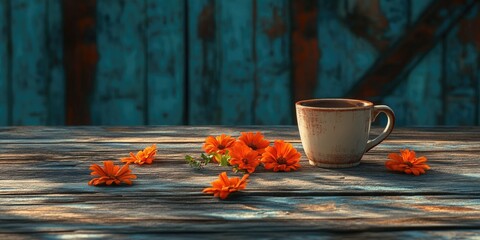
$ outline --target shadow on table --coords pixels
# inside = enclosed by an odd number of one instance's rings
[[[372,190],[379,189],[383,186],[388,187],[393,187],[393,190],[403,191],[401,194],[428,194],[442,194],[446,195],[463,194],[475,194],[480,192],[480,174],[456,173],[445,172],[446,168],[442,166],[438,171],[435,167],[435,164],[430,164],[431,169],[424,174],[418,176],[397,172],[393,172],[389,170],[384,166],[384,162],[372,161],[364,161],[357,167],[341,169],[330,169],[327,171],[334,172],[339,175],[354,177],[361,179],[365,179],[364,183],[368,183],[368,186],[361,186],[362,182],[359,182],[359,189]],[[412,192],[403,192],[404,190]]]

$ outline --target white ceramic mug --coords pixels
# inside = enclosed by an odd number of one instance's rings
[[[385,105],[374,105],[369,101],[349,99],[311,99],[297,102],[296,107],[297,121],[302,144],[307,157],[311,165],[328,168],[339,168],[350,167],[358,165],[364,153],[380,143],[390,134],[394,127],[395,117],[392,109]],[[369,140],[370,126],[379,113],[386,113],[388,120],[387,125],[381,134],[372,140]]]

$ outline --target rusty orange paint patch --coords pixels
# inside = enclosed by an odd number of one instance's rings
[[[90,123],[90,96],[93,88],[93,84],[95,76],[95,68],[99,58],[96,43],[95,31],[96,17],[96,0],[79,1],[73,0],[65,0],[63,3],[63,9],[64,23],[63,27],[64,33],[64,61],[66,80],[66,103],[66,123],[69,125],[84,125]]]
[[[306,0],[297,0],[292,2],[293,8],[292,50],[293,71],[294,93],[294,99],[295,101],[312,98],[317,79],[317,74],[318,64],[320,57],[320,53],[318,45],[317,29],[318,6],[316,1]]]
[[[389,41],[384,39],[383,38],[384,32],[388,30],[389,24],[388,20],[383,13],[380,6],[380,1],[378,0],[370,1],[358,0],[354,2],[353,11],[347,14],[346,19],[347,24],[352,32],[356,35],[367,40],[368,41],[379,50],[385,50],[389,45]]]
[[[465,44],[472,43],[475,45],[477,51],[480,51],[480,31],[478,30],[480,27],[480,11],[477,10],[477,14],[473,18],[467,19],[462,19],[459,24],[458,38],[459,38],[461,42]]]
[[[202,10],[198,17],[197,34],[197,35],[200,39],[210,41],[214,39],[215,35],[215,19],[214,15],[215,13],[213,4],[209,4],[211,5],[206,5]]]

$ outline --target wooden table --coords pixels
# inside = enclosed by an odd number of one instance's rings
[[[388,139],[365,155],[360,166],[347,169],[322,169],[308,165],[300,143],[297,128],[293,126],[275,127],[166,127],[22,127],[0,128],[0,239],[37,237],[41,238],[126,237],[147,238],[157,234],[165,237],[188,238],[223,238],[239,236],[264,237],[292,237],[303,238],[308,236],[345,237],[418,237],[423,238],[480,237],[480,128],[432,128],[396,129]],[[233,174],[227,168],[211,165],[200,171],[192,170],[184,161],[184,154],[200,155],[202,142],[206,136],[224,133],[238,136],[240,131],[261,131],[270,139],[283,139],[293,143],[302,153],[302,169],[296,172],[284,173],[268,172],[261,168],[251,176],[247,189],[223,201],[200,192],[223,171]],[[106,187],[88,186],[91,164],[110,159],[116,160],[155,142],[159,149],[158,160],[152,165],[131,167],[138,178],[132,186]],[[416,176],[388,172],[384,166],[388,154],[404,148],[410,148],[427,157],[432,168],[426,175]]]

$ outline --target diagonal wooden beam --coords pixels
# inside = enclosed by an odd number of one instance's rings
[[[348,97],[364,99],[375,101],[381,100],[384,96],[388,94],[403,80],[405,76],[436,44],[462,17],[479,0],[437,0],[432,2],[423,14],[410,30],[393,45],[384,52],[383,54],[374,64],[350,90],[347,94]]]

